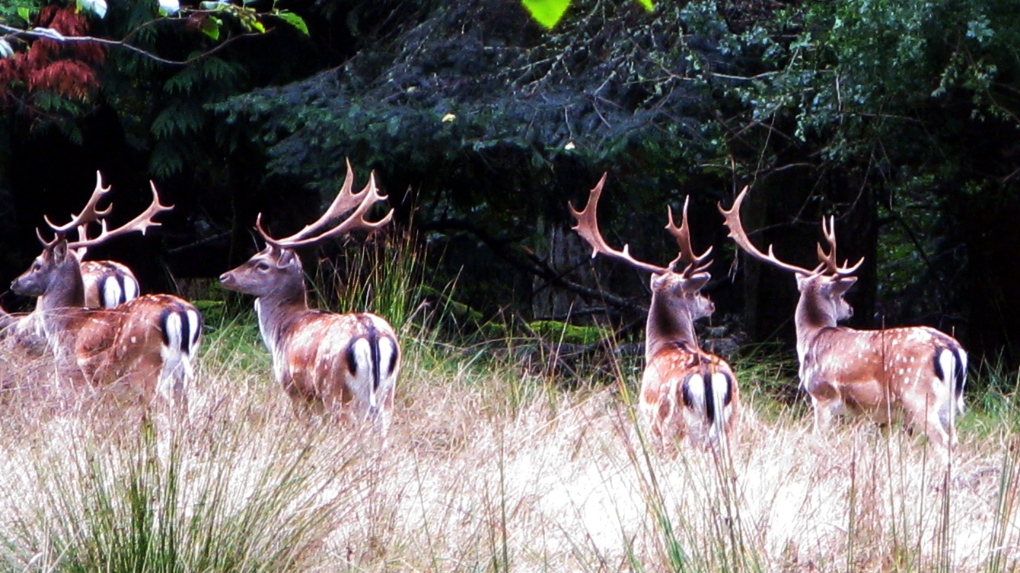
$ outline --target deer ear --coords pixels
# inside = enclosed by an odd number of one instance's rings
[[[62,237],[57,239],[53,247],[53,260],[59,263],[64,261],[68,255],[67,241]]]
[[[707,273],[699,273],[686,280],[684,288],[687,292],[698,292],[709,282],[711,275]]]
[[[278,266],[282,268],[287,267],[296,266],[300,267],[300,261],[295,252],[290,249],[281,249],[277,258]]]
[[[836,295],[843,295],[856,282],[857,278],[852,276],[850,277],[840,277],[833,281],[831,288],[831,292]]]

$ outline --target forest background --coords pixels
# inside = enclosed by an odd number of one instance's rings
[[[1020,192],[1020,25],[1011,2],[1000,0],[782,2],[769,0],[657,2],[652,12],[637,1],[575,0],[555,27],[544,30],[516,0],[195,3],[7,0],[0,2],[0,107],[0,282],[15,278],[40,251],[35,232],[45,213],[58,220],[81,207],[101,170],[117,207],[113,222],[131,217],[147,204],[149,179],[175,208],[152,237],[122,239],[92,254],[124,261],[137,271],[146,290],[186,289],[189,296],[222,299],[214,278],[258,248],[250,230],[259,211],[275,234],[290,233],[315,217],[337,189],[349,157],[361,186],[372,169],[396,213],[393,235],[409,232],[425,254],[432,291],[451,294],[465,324],[549,321],[584,323],[606,315],[624,338],[641,335],[648,279],[613,262],[588,262],[589,251],[571,231],[567,201],[579,206],[604,171],[610,174],[599,215],[603,232],[615,247],[628,242],[637,258],[664,265],[677,251],[663,228],[667,205],[677,211],[689,195],[695,249],[715,248],[709,293],[717,305],[716,319],[747,342],[792,341],[796,289],[790,276],[736,257],[715,206],[751,185],[744,221],[761,247],[772,242],[783,260],[813,268],[822,216],[835,215],[841,260],[866,257],[851,299],[856,327],[926,324],[954,333],[976,357],[1017,366],[1020,331]],[[307,267],[346,254],[340,244],[304,256]],[[8,311],[31,306],[8,291],[0,300]]]

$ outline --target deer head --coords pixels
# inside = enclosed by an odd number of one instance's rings
[[[278,300],[305,298],[305,293],[301,263],[293,249],[320,243],[330,238],[345,235],[356,230],[373,231],[388,223],[392,217],[392,209],[380,220],[371,222],[366,219],[369,210],[377,203],[386,199],[376,187],[374,172],[370,175],[368,185],[359,193],[352,192],[354,180],[353,171],[348,161],[346,178],[337,196],[322,216],[293,235],[282,238],[273,238],[262,228],[260,212],[256,220],[256,229],[266,243],[266,248],[252,256],[248,261],[220,277],[222,284],[229,289],[263,298]],[[336,221],[347,215],[342,221]]]
[[[651,273],[650,286],[652,293],[652,302],[649,312],[646,340],[647,349],[650,353],[659,342],[680,336],[693,339],[693,321],[711,315],[714,310],[714,304],[700,292],[710,278],[707,268],[710,264],[711,247],[699,255],[694,252],[690,240],[690,229],[687,222],[687,209],[689,199],[685,200],[681,225],[677,226],[674,222],[671,209],[667,209],[668,222],[665,228],[676,239],[680,253],[665,267],[640,261],[631,256],[627,244],[620,250],[615,250],[608,245],[599,231],[596,213],[599,199],[607,176],[603,175],[598,184],[590,192],[588,202],[583,211],[576,211],[571,204],[569,209],[577,222],[574,229],[593,248],[592,257],[601,254],[624,262],[637,269]],[[675,270],[683,263],[683,270]]]
[[[819,263],[814,269],[808,269],[784,262],[776,257],[770,244],[766,255],[755,247],[742,227],[739,210],[748,191],[746,186],[738,196],[730,210],[719,208],[725,219],[729,234],[743,251],[755,258],[777,268],[794,273],[801,296],[798,306],[797,319],[799,327],[816,328],[836,325],[838,321],[852,317],[852,307],[843,298],[846,292],[858,280],[852,275],[864,262],[863,256],[854,266],[848,266],[846,261],[842,266],[837,263],[836,242],[834,231],[834,219],[830,217],[827,223],[823,217],[822,224],[823,235],[828,245],[828,251],[819,243],[816,249]]]
[[[66,239],[58,234],[51,242],[42,241],[44,248],[42,253],[35,259],[30,267],[13,281],[11,288],[17,295],[41,297],[58,289],[64,292],[70,303],[64,306],[84,306],[84,289],[80,271],[80,263],[75,255],[70,252]]]
[[[81,307],[85,305],[85,298],[80,260],[88,248],[102,243],[112,238],[134,232],[145,234],[148,229],[161,225],[152,219],[158,214],[173,207],[160,205],[157,191],[152,184],[153,200],[146,210],[120,227],[109,229],[105,218],[112,210],[112,204],[101,210],[97,205],[111,188],[102,186],[101,176],[97,171],[97,185],[86,205],[80,213],[72,215],[70,222],[58,226],[45,216],[45,221],[55,236],[51,241],[46,241],[37,229],[37,235],[43,246],[43,251],[28,270],[15,280],[12,289],[24,295],[46,297],[46,301],[40,298],[40,303],[52,308],[60,306],[69,307]],[[89,225],[97,223],[100,227],[100,234],[91,238],[87,237]],[[80,240],[70,242],[65,238],[70,231],[77,231]]]

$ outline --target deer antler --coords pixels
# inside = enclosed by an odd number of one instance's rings
[[[144,236],[149,227],[156,227],[162,224],[152,219],[159,213],[172,210],[173,206],[160,205],[158,193],[154,183],[150,181],[152,193],[152,201],[145,211],[123,225],[112,230],[108,230],[105,215],[109,213],[112,208],[112,203],[104,212],[96,212],[93,205],[92,211],[100,215],[96,220],[101,224],[101,230],[99,235],[90,239],[86,237],[84,228],[88,223],[84,221],[78,223],[80,240],[68,243],[69,248],[79,250],[100,244],[112,238],[134,232],[139,232]],[[60,234],[61,230],[50,225],[55,232]]]
[[[44,219],[48,226],[56,233],[61,234],[65,234],[76,227],[79,227],[79,235],[82,236],[84,232],[82,228],[92,222],[98,222],[111,212],[112,208],[112,203],[104,210],[97,209],[98,202],[110,191],[111,187],[103,187],[101,172],[97,171],[97,179],[96,186],[90,198],[81,212],[76,215],[72,213],[72,220],[61,226],[56,225],[50,221],[47,215],[44,215]]]
[[[829,252],[825,253],[820,243],[817,246],[817,254],[820,262],[825,265],[827,271],[835,276],[847,276],[853,274],[861,265],[864,261],[863,256],[853,267],[846,267],[846,261],[843,267],[839,267],[837,263],[836,250],[836,240],[834,232],[834,218],[830,216],[828,226],[824,217],[822,219],[822,226],[823,234],[830,247]]]
[[[338,194],[325,213],[313,223],[306,226],[300,231],[288,237],[277,239],[271,238],[261,225],[261,212],[257,217],[255,227],[267,244],[282,249],[291,249],[312,244],[359,229],[376,230],[391,221],[393,213],[392,209],[380,220],[373,222],[364,219],[367,212],[378,202],[386,199],[386,196],[380,194],[375,182],[374,172],[370,173],[369,182],[360,193],[352,193],[353,181],[353,171],[348,160],[347,164],[348,170],[345,181]],[[354,209],[346,219],[330,229],[322,229],[351,210]]]
[[[820,263],[816,268],[811,270],[781,261],[774,254],[772,245],[769,246],[767,255],[758,250],[751,242],[742,227],[739,212],[742,202],[748,191],[749,187],[745,186],[734,202],[732,208],[728,211],[719,206],[719,210],[724,216],[726,225],[729,230],[729,236],[733,238],[740,248],[757,259],[782,269],[790,271],[800,275],[809,276],[825,273],[830,273],[836,276],[846,276],[856,271],[864,261],[863,257],[854,267],[839,267],[836,263],[836,244],[832,220],[827,226],[824,217],[822,222],[823,232],[830,247],[830,252],[826,254],[819,243],[817,247],[817,252]]]
[[[573,207],[572,203],[568,203],[569,210],[577,221],[577,225],[572,228],[593,248],[592,257],[600,253],[612,258],[624,261],[641,270],[649,271],[656,274],[661,274],[669,271],[669,269],[636,260],[629,253],[628,245],[624,245],[623,249],[619,251],[611,248],[604,240],[598,228],[596,213],[598,201],[604,184],[607,178],[605,173],[596,186],[590,192],[587,204],[583,211],[578,211]]]
[[[677,264],[681,262],[688,263],[682,273],[684,277],[688,278],[707,269],[710,264],[707,260],[713,249],[711,245],[702,255],[695,255],[691,244],[690,229],[687,219],[687,210],[690,196],[685,199],[683,209],[681,226],[677,227],[674,222],[671,208],[667,208],[668,222],[665,228],[676,240],[680,249],[679,256],[669,264],[669,269],[674,269]]]

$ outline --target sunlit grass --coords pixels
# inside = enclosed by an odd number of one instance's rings
[[[509,353],[436,344],[428,337],[408,337],[394,426],[383,452],[323,419],[297,420],[258,355],[265,352],[252,336],[224,328],[207,337],[203,368],[186,417],[112,418],[108,411],[70,410],[33,422],[31,411],[10,412],[0,441],[3,481],[0,485],[0,564],[4,570],[63,571],[317,570],[530,571],[1015,571],[1020,537],[1016,512],[1020,440],[1004,427],[966,429],[948,476],[932,450],[897,427],[883,429],[866,422],[849,422],[827,437],[812,436],[809,416],[774,414],[767,395],[747,387],[743,425],[724,459],[702,451],[660,456],[644,448],[620,389],[597,384],[558,385]],[[784,381],[760,378],[783,368],[757,366],[738,375],[769,385]],[[991,416],[975,403],[969,417]]]

